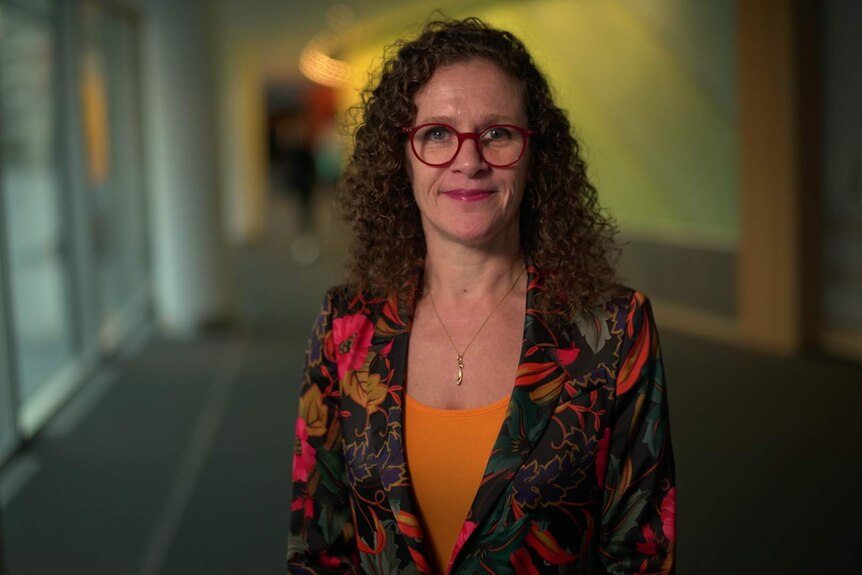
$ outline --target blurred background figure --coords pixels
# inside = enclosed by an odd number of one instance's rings
[[[690,3],[677,0],[442,0],[438,2],[274,0],[0,0],[0,496],[6,572],[166,573],[281,572],[290,506],[289,477],[302,351],[323,289],[341,280],[346,229],[332,206],[332,190],[349,145],[340,127],[385,45],[416,30],[438,7],[451,17],[478,16],[523,38],[572,121],[601,200],[620,225],[622,279],[649,294],[662,332],[677,460],[680,514],[678,561],[682,573],[849,572],[862,539],[859,504],[835,486],[862,480],[862,445],[854,441],[855,406],[862,398],[862,160],[859,55],[862,4],[848,0]],[[305,157],[290,163],[285,147]]]
[[[269,226],[272,233],[287,233],[292,236],[291,253],[297,264],[306,265],[313,263],[320,254],[320,228],[325,225],[326,215],[320,212],[331,210],[332,193],[341,169],[341,160],[335,123],[336,114],[334,90],[324,86],[269,83],[266,90],[266,105],[269,152],[268,158],[269,188],[275,212]]]

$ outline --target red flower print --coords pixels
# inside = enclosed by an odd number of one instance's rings
[[[417,550],[412,547],[408,547],[409,552],[420,574],[425,575],[429,575],[433,572],[427,560],[422,554],[421,552]]]
[[[617,395],[622,396],[640,381],[642,371],[644,366],[649,364],[652,357],[653,347],[652,328],[648,318],[644,318],[643,325],[626,357],[623,360],[618,374]]]
[[[314,469],[316,456],[316,450],[308,442],[309,435],[304,419],[300,417],[297,420],[295,433],[296,437],[293,464],[293,475],[295,481],[308,482],[309,473]]]
[[[386,546],[387,540],[387,533],[374,510],[371,508],[371,516],[373,520],[374,531],[371,535],[373,536],[372,542],[376,546],[372,547],[361,537],[357,537],[357,547],[360,552],[373,555],[380,554]]]
[[[414,515],[402,510],[399,510],[396,516],[396,522],[400,530],[405,535],[417,539],[422,539],[422,532],[418,518]]]
[[[337,348],[337,364],[339,380],[342,380],[348,371],[356,370],[362,367],[368,352],[374,329],[373,324],[365,315],[355,314],[337,318],[333,322],[332,330],[334,343]]]
[[[533,563],[531,556],[528,550],[522,547],[516,550],[511,557],[511,562],[514,566],[516,575],[538,575],[539,571]]]
[[[599,488],[602,488],[604,485],[608,461],[611,433],[610,428],[605,428],[604,433],[598,445],[596,456],[596,469],[597,481]]]
[[[581,351],[573,342],[570,347],[566,349],[557,349],[557,356],[560,362],[564,365],[568,365],[572,363],[576,360],[579,355]]]
[[[530,362],[524,362],[518,368],[516,379],[515,386],[530,386],[540,382],[554,372],[559,369],[555,363],[551,362],[540,363]]]
[[[656,555],[658,552],[658,545],[655,539],[655,533],[649,525],[644,525],[642,529],[642,535],[645,542],[638,542],[636,545],[637,552],[645,555],[652,556]]]
[[[676,526],[675,523],[675,486],[668,491],[661,504],[660,513],[662,524],[662,529],[665,536],[671,542],[675,541]]]
[[[627,329],[626,332],[630,339],[634,333],[634,318],[635,312],[643,306],[647,298],[640,292],[634,292],[633,295],[632,304],[627,315],[626,322]]]

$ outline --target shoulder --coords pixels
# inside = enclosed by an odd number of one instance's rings
[[[577,323],[582,323],[585,319],[590,320],[600,317],[611,324],[611,327],[619,328],[628,324],[628,327],[634,328],[634,324],[640,324],[647,320],[651,321],[652,315],[651,305],[649,299],[643,292],[621,285],[613,285],[600,300],[596,301],[592,309],[584,314],[585,318],[580,318]]]
[[[340,317],[362,315],[373,319],[380,315],[393,298],[386,298],[374,295],[368,292],[362,291],[349,284],[339,284],[328,289],[325,294],[320,315],[336,319]]]
[[[595,305],[609,311],[624,310],[629,309],[634,303],[638,295],[643,296],[641,292],[627,286],[616,284],[609,287],[601,299]]]
[[[351,301],[355,299],[356,290],[347,284],[340,284],[331,287],[326,291],[323,300],[323,312],[335,315],[340,315],[344,313],[349,313],[351,306]]]
[[[653,331],[652,314],[647,296],[641,292],[624,286],[615,286],[600,299],[594,302],[592,306],[575,317],[571,325],[571,339],[581,348],[592,352],[594,360],[609,366],[619,363],[620,359],[626,356],[643,333]]]
[[[610,291],[608,295],[601,304],[604,309],[610,312],[615,316],[623,316],[627,322],[636,321],[640,323],[646,319],[652,317],[652,313],[650,301],[646,294],[642,292],[632,288],[620,285],[616,285]]]
[[[624,287],[617,297],[609,304],[615,308],[615,324],[618,341],[618,360],[616,372],[617,384],[617,395],[621,396],[645,382],[642,377],[646,372],[654,369],[661,356],[659,348],[658,336],[649,299],[643,292]]]

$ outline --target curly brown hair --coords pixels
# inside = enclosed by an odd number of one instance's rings
[[[545,288],[537,304],[542,310],[571,319],[595,305],[611,290],[616,275],[611,261],[618,251],[613,241],[616,230],[613,220],[599,208],[596,190],[587,178],[585,164],[565,112],[555,105],[549,85],[536,66],[523,43],[511,33],[491,27],[477,17],[460,20],[438,20],[427,23],[415,40],[401,40],[387,48],[385,60],[355,111],[354,147],[340,186],[340,201],[354,235],[348,258],[348,284],[355,289],[377,296],[387,296],[415,282],[418,265],[425,256],[425,240],[419,213],[405,168],[405,136],[400,128],[414,124],[416,112],[414,96],[441,66],[477,59],[494,63],[522,84],[528,126],[538,133],[530,139],[530,161],[528,183],[520,210],[520,240],[523,251],[545,274]]]

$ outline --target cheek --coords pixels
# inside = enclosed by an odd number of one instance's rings
[[[435,184],[436,179],[438,174],[431,170],[426,166],[412,162],[408,162],[405,166],[405,171],[414,197],[419,201],[430,193]]]

